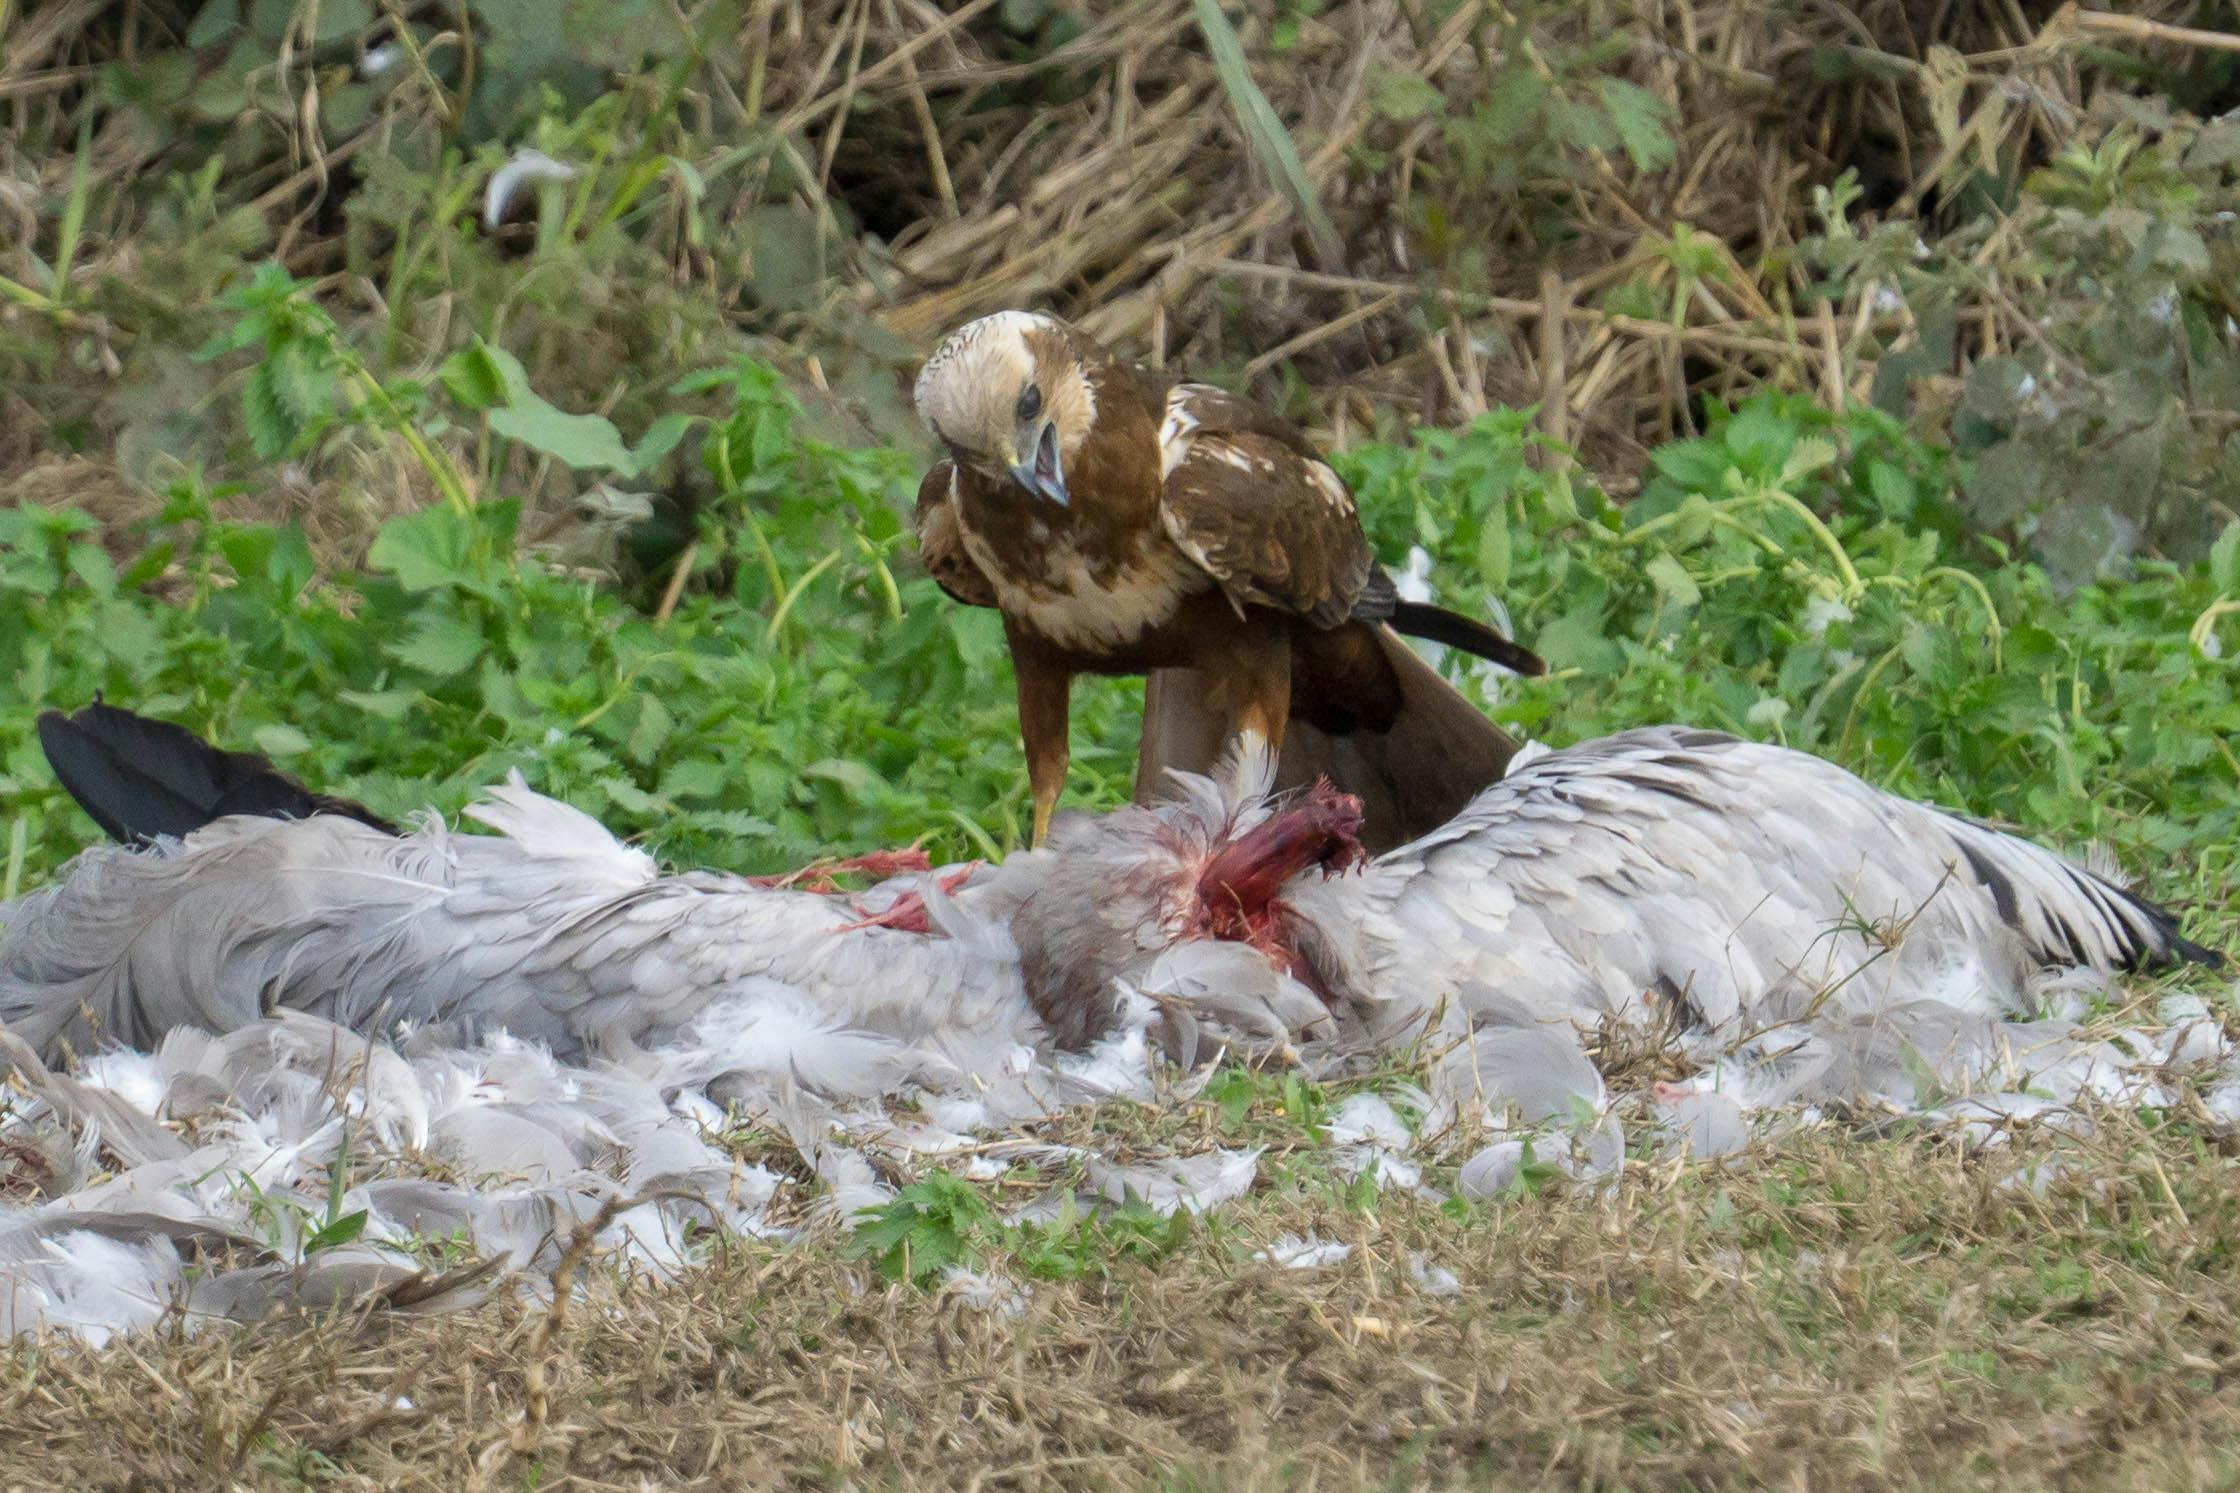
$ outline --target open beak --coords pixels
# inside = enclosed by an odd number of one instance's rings
[[[1015,463],[1010,469],[1012,477],[1030,493],[1062,507],[1069,506],[1070,498],[1064,479],[1054,424],[1044,424],[1030,459]]]

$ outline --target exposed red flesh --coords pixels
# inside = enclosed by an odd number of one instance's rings
[[[1316,867],[1326,876],[1351,868],[1367,858],[1358,836],[1364,818],[1359,800],[1320,780],[1298,801],[1213,853],[1199,876],[1195,932],[1203,936],[1247,943],[1285,972],[1297,975],[1305,968],[1288,934],[1286,910],[1278,898],[1282,888],[1296,875]]]
[[[1215,936],[1236,937],[1242,933],[1224,928],[1267,917],[1283,885],[1309,867],[1320,867],[1326,876],[1349,868],[1367,858],[1358,836],[1364,818],[1360,802],[1320,779],[1302,799],[1219,849],[1208,860],[1199,878],[1199,913]]]

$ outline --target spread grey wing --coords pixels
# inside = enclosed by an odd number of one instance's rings
[[[1763,1020],[1767,997],[1841,989],[1869,1004],[1878,992],[1918,989],[1935,968],[1964,959],[1983,972],[1979,993],[1988,1015],[2010,1001],[2032,968],[2078,966],[2111,971],[2198,954],[2164,913],[2032,843],[1879,791],[1839,768],[1805,754],[1680,727],[1626,733],[1535,760],[1486,792],[1445,828],[1385,857],[1372,872],[1376,904],[1393,947],[1452,950],[1460,979],[1544,1000],[1549,1013],[1587,1016],[1662,999],[1716,1028],[1743,1014]]]
[[[658,878],[648,858],[617,843],[585,815],[517,787],[497,789],[479,812],[509,832],[503,836],[452,836],[437,828],[398,838],[331,816],[295,821],[235,817],[152,853],[105,847],[83,854],[58,882],[0,911],[0,1018],[42,1054],[118,1041],[144,1048],[182,1025],[229,1032],[280,1008],[301,1010],[362,1033],[408,1023],[465,1037],[500,1027],[570,1056],[605,1045],[648,1041],[697,1017],[713,1002],[773,980],[840,1025],[869,1025],[907,1038],[942,1020],[998,1015],[1017,990],[979,944],[867,929],[844,933],[858,915],[844,899],[768,890],[715,874]]]

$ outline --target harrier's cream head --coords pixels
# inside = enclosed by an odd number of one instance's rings
[[[1071,501],[1063,472],[1095,422],[1095,396],[1074,332],[1060,321],[1035,313],[1005,310],[976,320],[954,331],[924,364],[914,391],[919,414],[959,463],[997,480],[1009,479],[1035,497],[1064,507]]]

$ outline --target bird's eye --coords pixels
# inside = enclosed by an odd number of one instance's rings
[[[1038,417],[1043,407],[1043,398],[1039,387],[1031,384],[1022,393],[1017,403],[1016,416],[1020,422],[1030,421]]]

